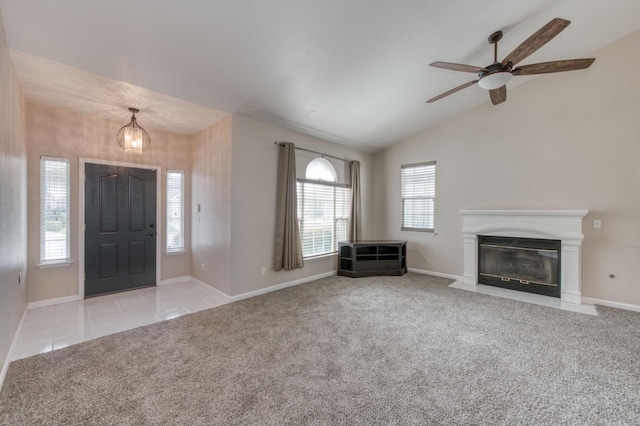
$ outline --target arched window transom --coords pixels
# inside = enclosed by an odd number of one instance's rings
[[[337,182],[337,174],[332,164],[327,160],[323,158],[316,158],[309,163],[306,169],[305,174],[306,179],[333,182]]]

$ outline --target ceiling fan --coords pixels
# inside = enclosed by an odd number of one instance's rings
[[[514,76],[519,76],[570,71],[588,68],[594,62],[595,58],[576,59],[546,62],[520,66],[521,67],[512,68],[517,64],[532,54],[556,36],[569,25],[570,21],[559,18],[554,18],[522,43],[499,63],[497,59],[497,46],[503,35],[502,31],[496,31],[488,38],[488,42],[494,45],[494,63],[485,67],[437,61],[429,65],[433,67],[457,71],[474,73],[478,74],[478,79],[463,84],[426,101],[427,103],[431,103],[450,95],[475,84],[489,91],[490,98],[493,106],[506,101],[506,83]]]

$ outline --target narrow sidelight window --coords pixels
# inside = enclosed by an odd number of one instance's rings
[[[41,215],[40,232],[40,256],[42,264],[70,261],[70,219],[69,215],[70,205],[70,163],[68,159],[47,157],[41,157],[40,211]]]
[[[184,172],[172,170],[167,172],[167,252],[180,252],[184,251]]]
[[[403,165],[401,169],[402,223],[402,231],[422,231],[433,232],[435,219],[435,162],[426,162],[426,163]]]

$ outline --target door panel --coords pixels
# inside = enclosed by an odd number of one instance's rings
[[[129,231],[133,232],[136,231],[144,231],[146,226],[145,213],[146,212],[145,199],[144,195],[146,190],[144,181],[135,176],[129,176]],[[137,202],[134,200],[142,200]]]
[[[99,255],[99,278],[105,280],[103,279],[117,278],[118,274],[118,243],[112,243],[102,243],[99,247],[100,252]]]
[[[156,284],[156,172],[153,170],[94,164],[86,164],[85,205],[85,295],[89,296],[147,286]]]
[[[116,201],[118,198],[118,175],[112,175],[110,176],[100,176],[99,181],[100,183],[98,205],[99,205],[100,225],[99,229],[101,233],[113,232],[117,232],[118,226],[118,204]]]
[[[129,268],[128,273],[131,274],[137,274],[144,273],[145,259],[145,241],[129,241],[129,260],[128,264]]]

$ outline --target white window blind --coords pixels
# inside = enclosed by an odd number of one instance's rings
[[[304,180],[299,180],[297,184],[298,204],[298,216],[302,247],[304,257],[316,256],[337,251],[337,242],[347,240],[347,226],[349,210],[350,194],[349,188],[333,184],[317,183]]]
[[[347,240],[347,232],[350,197],[350,186],[336,183],[337,175],[331,163],[324,159],[318,158],[310,162],[306,170],[305,179],[298,179],[297,185],[298,207],[298,220],[300,231],[303,255],[305,257],[309,257],[336,252],[338,247],[338,242]]]
[[[45,157],[41,157],[41,176],[40,199],[41,224],[40,231],[40,255],[42,263],[70,261],[70,220],[69,216],[70,204],[70,164],[68,159]]]
[[[419,164],[403,165],[401,177],[402,209],[402,230],[433,231],[435,219],[435,162],[428,162]]]
[[[171,252],[184,251],[184,171],[168,171],[167,176],[167,252]]]

